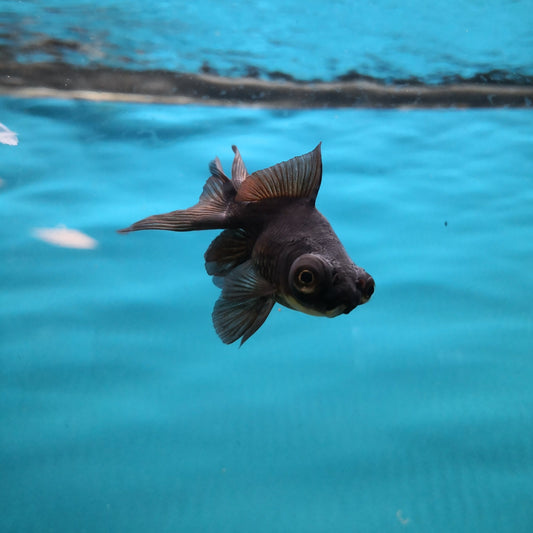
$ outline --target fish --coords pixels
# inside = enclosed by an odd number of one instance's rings
[[[119,231],[123,233],[147,230],[189,231],[215,229],[223,230],[211,243],[204,255],[206,270],[221,291],[212,313],[213,326],[223,343],[230,344],[241,338],[241,345],[262,326],[276,302],[291,309],[312,315],[332,318],[344,314],[369,301],[374,291],[375,283],[371,275],[352,261],[328,221],[314,206],[322,179],[321,142],[313,151],[249,174],[237,147],[233,145],[234,158],[230,178],[225,174],[218,156],[209,165],[210,174],[197,204],[187,209],[149,216]]]

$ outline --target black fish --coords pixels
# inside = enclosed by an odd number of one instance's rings
[[[368,301],[374,290],[374,280],[369,274],[353,263],[328,222],[315,208],[315,201],[321,183],[322,169],[320,143],[313,151],[249,175],[236,146],[231,147],[235,153],[231,181],[224,173],[218,157],[209,164],[211,175],[204,187],[198,203],[191,208],[148,217],[119,232],[127,232],[150,229],[185,231],[208,229],[225,229],[212,243],[205,254],[206,269],[222,292],[215,305],[212,317],[215,329],[224,343],[231,343],[242,337],[241,344],[257,331],[267,317],[276,301],[290,308],[313,315],[331,317],[350,312],[357,306]]]

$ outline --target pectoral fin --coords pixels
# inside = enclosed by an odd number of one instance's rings
[[[249,260],[234,269],[224,278],[222,294],[216,303],[212,315],[214,327],[222,341],[227,344],[232,343],[242,337],[241,346],[264,323],[274,304],[274,287],[257,273]]]

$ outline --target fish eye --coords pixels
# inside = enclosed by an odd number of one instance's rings
[[[290,270],[289,278],[294,289],[297,293],[306,294],[314,293],[320,285],[328,280],[328,269],[324,259],[320,256],[312,254],[304,254],[294,261]]]
[[[299,292],[308,294],[314,292],[318,283],[318,278],[317,274],[309,267],[304,267],[297,271],[295,279],[295,287]]]
[[[307,269],[305,269],[300,271],[298,275],[298,279],[299,283],[303,286],[308,286],[313,284],[315,279],[313,272]]]

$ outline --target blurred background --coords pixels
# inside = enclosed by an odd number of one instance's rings
[[[532,270],[533,264],[533,137],[530,93],[533,68],[530,2],[347,2],[152,2],[92,0],[74,2],[0,1],[0,322],[0,530],[8,532],[369,532],[530,532],[533,524],[533,361]],[[336,319],[315,318],[276,305],[262,328],[242,347],[224,345],[215,334],[210,315],[219,292],[204,270],[203,254],[217,231],[190,233],[152,232],[118,235],[116,230],[148,215],[194,205],[209,174],[208,162],[218,155],[229,173],[236,143],[250,172],[307,152],[322,140],[324,175],[316,206],[328,218],[353,260],[374,276],[377,290],[368,304]],[[311,106],[300,90],[320,91],[335,82],[340,95],[353,90],[385,91],[386,103],[342,104],[326,98]],[[437,105],[396,105],[390,94],[415,87],[444,92]],[[450,88],[466,84],[481,98],[473,109]],[[282,105],[258,93],[258,82],[284,94]],[[183,95],[185,78],[187,104],[164,104],[164,97]],[[221,92],[255,83],[236,99]],[[507,96],[490,100],[487,89]]]

